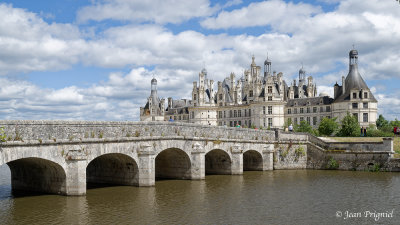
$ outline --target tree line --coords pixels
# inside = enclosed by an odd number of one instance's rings
[[[299,132],[307,132],[317,136],[328,136],[351,137],[356,137],[361,135],[361,131],[362,127],[360,127],[357,117],[354,116],[348,112],[346,116],[342,120],[340,124],[336,121],[338,118],[332,118],[324,117],[321,121],[317,129],[313,129],[311,125],[306,121],[301,121],[300,124],[294,124],[294,131]],[[373,137],[394,137],[393,128],[396,127],[400,127],[400,121],[396,119],[392,121],[389,121],[384,118],[383,115],[379,115],[379,117],[376,122],[376,124],[370,124],[369,127],[365,127],[366,131],[364,136]],[[291,121],[288,122],[291,124]]]

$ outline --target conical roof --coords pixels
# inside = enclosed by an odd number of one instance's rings
[[[347,100],[350,100],[350,91],[353,89],[361,90],[361,89],[365,90],[369,90],[368,86],[367,85],[361,76],[358,70],[358,64],[354,64],[350,66],[349,72],[345,80],[345,92],[336,99],[335,98],[335,102]],[[372,92],[369,96],[371,100],[376,101],[376,100],[372,94]]]

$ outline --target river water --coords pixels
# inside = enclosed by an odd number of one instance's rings
[[[202,181],[178,180],[168,180],[156,181],[155,187],[112,187],[89,189],[86,196],[78,197],[71,197],[52,195],[24,196],[12,196],[10,184],[10,172],[6,164],[0,167],[0,224],[400,224],[400,173],[383,173],[340,171],[290,170],[255,172],[245,172],[243,176],[218,175],[208,176]],[[380,213],[385,213],[386,217],[382,218],[373,217],[373,212]]]

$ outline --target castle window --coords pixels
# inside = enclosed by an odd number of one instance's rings
[[[317,111],[317,107],[313,107],[313,113],[316,113]]]
[[[307,113],[310,113],[310,107],[307,107]]]
[[[249,97],[253,97],[253,91],[250,91],[249,93]]]
[[[268,96],[268,101],[272,101],[272,96]]]
[[[297,108],[294,108],[294,114],[297,114]]]
[[[272,114],[272,106],[268,106],[268,114]]]
[[[218,111],[218,118],[222,118],[222,111]]]
[[[272,86],[268,86],[268,93],[272,93]]]
[[[263,126],[266,127],[266,121],[264,117],[263,120]]]
[[[234,110],[234,117],[237,117],[237,110]]]
[[[230,127],[233,127],[233,121],[230,121]]]
[[[326,112],[330,112],[331,110],[330,111],[330,106],[326,106]]]
[[[358,113],[353,113],[353,115],[357,120],[358,122]]]
[[[226,118],[226,111],[223,111],[223,117]]]
[[[291,114],[291,109],[288,109],[288,114]]]
[[[294,123],[297,124],[298,124],[298,122],[297,118],[294,118]]]
[[[195,93],[193,96],[193,100],[197,100],[197,95]]]
[[[303,114],[304,112],[304,108],[300,108],[300,114]]]
[[[263,114],[266,114],[266,108],[267,107],[263,106]]]
[[[363,122],[368,122],[368,113],[363,113]]]
[[[268,127],[272,127],[273,125],[272,120],[273,122],[272,118],[268,118]]]
[[[219,94],[219,100],[222,100],[223,99],[223,95],[221,94]]]
[[[304,121],[304,117],[300,117],[300,122],[303,121]]]
[[[194,103],[194,107],[198,106],[196,105],[198,104]]]
[[[368,92],[364,92],[364,98],[368,98]]]
[[[363,108],[368,108],[368,103],[366,102],[364,103],[363,104]]]
[[[316,126],[317,124],[317,117],[313,117],[313,125]]]
[[[353,109],[357,109],[358,107],[358,103],[352,103],[352,107]]]
[[[320,107],[320,112],[324,112],[323,107]]]
[[[357,93],[353,93],[353,99],[356,99],[357,97]]]
[[[241,117],[241,110],[238,110],[238,117]]]
[[[311,124],[310,117],[307,117],[307,123],[310,124]]]
[[[229,117],[232,118],[233,117],[233,113],[231,109],[229,112]]]

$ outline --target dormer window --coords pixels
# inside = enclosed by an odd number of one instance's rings
[[[357,93],[353,93],[353,99],[356,99],[357,97]]]
[[[368,98],[368,92],[364,92],[364,98]]]
[[[253,91],[250,91],[249,93],[249,97],[253,97]]]
[[[272,93],[272,86],[268,86],[268,93]]]

